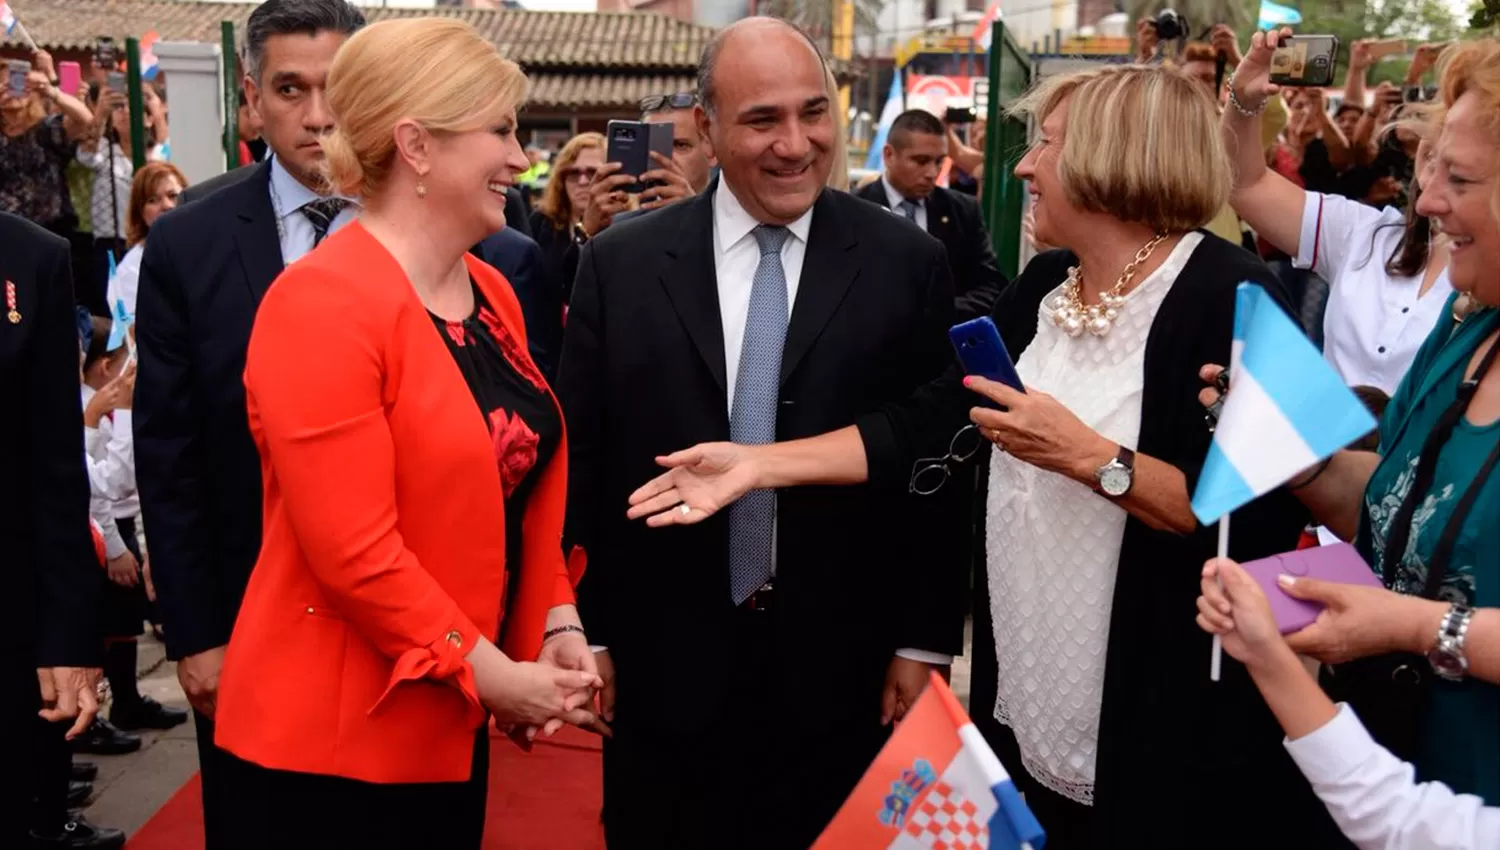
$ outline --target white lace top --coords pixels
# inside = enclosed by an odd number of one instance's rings
[[[1081,804],[1092,805],[1101,699],[1113,591],[1127,513],[1086,486],[996,451],[992,455],[987,501],[987,568],[998,664],[998,689],[994,717],[1014,731],[1026,770],[1044,786]],[[1062,286],[1044,298],[1036,336],[1016,364],[1024,385],[1049,393],[1098,433],[1124,446],[1135,448],[1139,436],[1146,342],[1158,308],[1203,236],[1190,232],[1162,265],[1129,293],[1112,330],[1104,338],[1086,334],[1072,339],[1053,324],[1046,305]]]

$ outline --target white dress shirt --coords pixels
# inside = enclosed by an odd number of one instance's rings
[[[1299,249],[1294,266],[1311,269],[1328,282],[1330,291],[1324,321],[1324,355],[1348,386],[1373,385],[1388,394],[1394,393],[1438,319],[1452,290],[1445,268],[1425,294],[1419,294],[1423,273],[1413,277],[1392,276],[1384,267],[1403,232],[1404,214],[1390,207],[1380,210],[1339,196],[1307,193],[1301,224]]]
[[[881,180],[888,201],[888,205],[892,212],[904,218],[905,214],[900,209],[900,204],[908,199],[891,184],[886,174],[882,171]],[[915,222],[925,233],[928,229],[928,214],[925,199],[920,201],[912,200],[911,202],[916,205]]]
[[[1476,795],[1456,794],[1440,782],[1416,783],[1414,769],[1374,741],[1351,709],[1340,703],[1338,714],[1321,728],[1297,740],[1285,740],[1284,745],[1345,836],[1362,850],[1493,850],[1500,847],[1500,807],[1487,806]]]
[[[1425,270],[1414,277],[1391,276],[1384,268],[1404,230],[1404,214],[1393,208],[1378,209],[1343,197],[1308,192],[1305,201],[1296,267],[1310,269],[1329,283],[1329,294],[1324,320],[1324,356],[1348,386],[1372,386],[1392,395],[1440,316],[1452,290],[1446,267],[1425,294],[1418,294]],[[1335,544],[1341,540],[1324,526],[1317,531],[1321,545]]]
[[[284,265],[289,265],[312,250],[316,233],[311,221],[299,211],[305,204],[321,199],[319,195],[295,179],[280,164],[278,159],[272,157],[270,187],[272,205],[277,217]],[[329,236],[353,221],[359,213],[358,201],[341,195],[349,203],[333,220],[329,229]]]
[[[117,527],[116,519],[138,517],[140,508],[136,487],[133,448],[133,428],[130,409],[119,409],[101,418],[98,428],[85,427],[85,461],[90,484],[90,515],[100,527],[105,543],[107,557],[112,560],[128,551]],[[92,387],[81,385],[81,398],[85,407],[96,392]]]

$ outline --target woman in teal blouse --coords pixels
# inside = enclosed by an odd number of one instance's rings
[[[1359,668],[1376,674],[1367,678],[1370,714],[1386,713],[1396,736],[1414,733],[1407,754],[1422,781],[1437,781],[1500,806],[1500,469],[1500,308],[1500,124],[1491,117],[1500,114],[1500,42],[1485,38],[1450,49],[1441,73],[1442,112],[1430,161],[1419,164],[1424,191],[1417,212],[1433,218],[1456,246],[1448,270],[1456,293],[1395,394],[1381,421],[1379,453],[1343,451],[1288,484],[1321,522],[1355,544],[1389,589],[1336,585],[1301,578],[1285,588],[1291,595],[1327,604],[1315,624],[1287,638],[1293,650],[1332,665],[1359,660],[1356,666],[1338,668],[1329,685],[1346,687]],[[1235,79],[1237,101],[1250,105],[1275,92],[1262,78]],[[1407,683],[1394,685],[1384,659],[1405,654]],[[1389,712],[1401,688],[1414,699],[1411,715]],[[1420,688],[1410,686],[1412,674],[1420,675]]]

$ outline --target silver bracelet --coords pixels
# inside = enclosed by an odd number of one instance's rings
[[[1255,110],[1247,110],[1239,100],[1234,84],[1234,73],[1230,72],[1226,81],[1228,88],[1228,96],[1231,104],[1243,117],[1252,118],[1260,116],[1267,108],[1270,96],[1264,98]]]

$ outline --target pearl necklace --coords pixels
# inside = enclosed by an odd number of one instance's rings
[[[1163,232],[1158,234],[1138,251],[1133,259],[1125,268],[1112,289],[1100,294],[1100,304],[1085,305],[1080,297],[1082,266],[1075,266],[1068,268],[1068,276],[1062,291],[1048,303],[1053,322],[1069,336],[1076,338],[1086,329],[1097,338],[1109,334],[1126,298],[1124,291],[1132,280],[1137,270],[1168,236]]]

